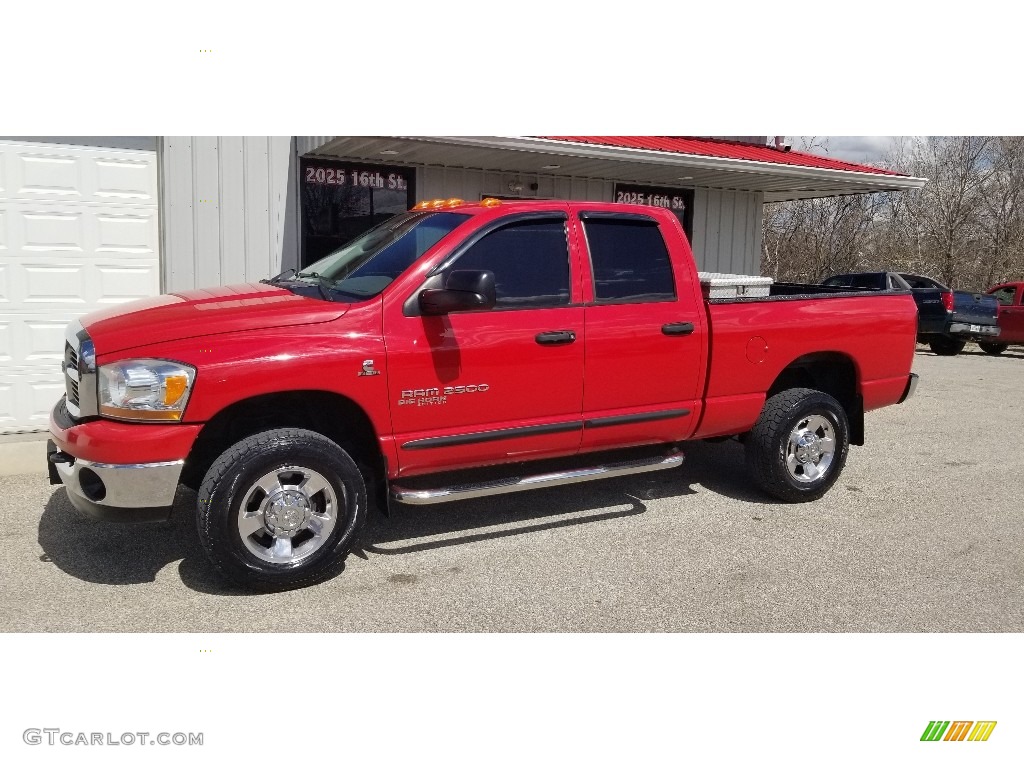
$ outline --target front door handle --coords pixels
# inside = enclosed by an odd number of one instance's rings
[[[666,335],[688,335],[694,332],[695,328],[693,323],[689,322],[678,322],[674,323],[669,323],[662,326],[662,332]]]
[[[572,331],[550,331],[539,333],[535,338],[537,343],[543,345],[561,345],[573,343],[576,339],[576,334]]]

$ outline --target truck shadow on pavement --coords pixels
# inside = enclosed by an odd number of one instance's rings
[[[389,518],[373,511],[352,552],[352,557],[394,556],[500,538],[519,536],[570,526],[593,524],[645,514],[651,501],[700,493],[692,485],[741,501],[763,503],[769,500],[754,489],[744,475],[742,446],[733,442],[718,444],[695,443],[683,446],[688,460],[678,469],[521,493],[446,504],[429,509],[394,504]],[[98,584],[121,585],[152,583],[166,566],[179,561],[178,572],[184,585],[198,592],[223,596],[239,596],[255,594],[224,582],[208,562],[200,544],[194,520],[196,493],[180,486],[169,522],[152,524],[118,524],[93,521],[75,510],[61,487],[50,496],[39,522],[38,541],[44,553],[41,558],[77,579]]]
[[[1017,347],[1012,346],[1008,349],[1003,351],[1000,355],[996,356],[989,355],[980,349],[968,347],[961,351],[955,356],[970,357],[992,357],[1024,360],[1024,347],[1017,346]],[[943,357],[932,352],[929,348],[918,346],[916,349],[916,354],[929,357]]]
[[[1015,348],[1011,347],[997,356],[989,355],[980,350],[965,350],[959,354],[966,356],[981,357],[994,357],[1024,360],[1024,348]]]
[[[399,555],[583,524],[595,523],[642,514],[648,509],[645,502],[699,493],[690,486],[698,483],[704,488],[741,501],[762,502],[767,500],[747,483],[743,470],[742,447],[735,442],[718,444],[695,443],[684,446],[686,460],[681,468],[541,490],[421,507],[392,504],[390,517],[374,515],[361,536],[361,546],[353,551],[354,555],[364,557],[368,554]],[[496,527],[501,530],[480,530]]]
[[[51,562],[67,574],[84,581],[101,584],[122,585],[150,583],[155,581],[158,573],[168,565],[180,560],[179,570],[185,584],[199,591],[221,594],[243,593],[219,582],[213,568],[207,562],[199,541],[195,523],[196,494],[185,487],[179,487],[171,520],[161,523],[125,524],[94,521],[73,508],[63,487],[56,489],[45,506],[38,528],[38,541],[44,553],[40,559]]]

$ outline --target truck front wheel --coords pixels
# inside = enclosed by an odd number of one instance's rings
[[[794,388],[779,393],[768,399],[745,445],[747,467],[755,483],[766,493],[787,502],[802,502],[815,500],[823,496],[838,479],[846,460],[849,443],[848,419],[842,406],[829,394],[806,388]]]
[[[259,433],[240,441],[224,452],[208,470],[198,495],[198,525],[200,541],[215,568],[233,582],[263,590],[283,590],[309,585],[337,573],[366,517],[367,498],[364,480],[354,461],[339,445],[314,431],[286,428]]]

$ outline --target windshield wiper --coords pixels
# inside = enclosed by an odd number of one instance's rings
[[[295,274],[295,278],[314,278],[318,280],[317,285],[324,299],[330,301],[334,301],[330,291],[334,286],[335,282],[321,275],[317,272],[310,272],[306,273],[300,272]]]
[[[283,272],[271,278],[267,279],[262,279],[258,282],[265,284],[274,284],[279,281],[285,279],[286,275],[293,274],[297,271],[293,268],[289,268]]]

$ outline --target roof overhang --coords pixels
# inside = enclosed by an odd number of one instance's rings
[[[507,136],[451,136],[395,137],[324,137],[307,148],[310,154],[346,157],[398,164],[429,165],[479,169],[489,171],[579,177],[670,187],[695,187],[762,192],[766,202],[888,191],[904,191],[922,188],[927,179],[889,174],[818,168],[761,161],[602,145],[541,138]]]

